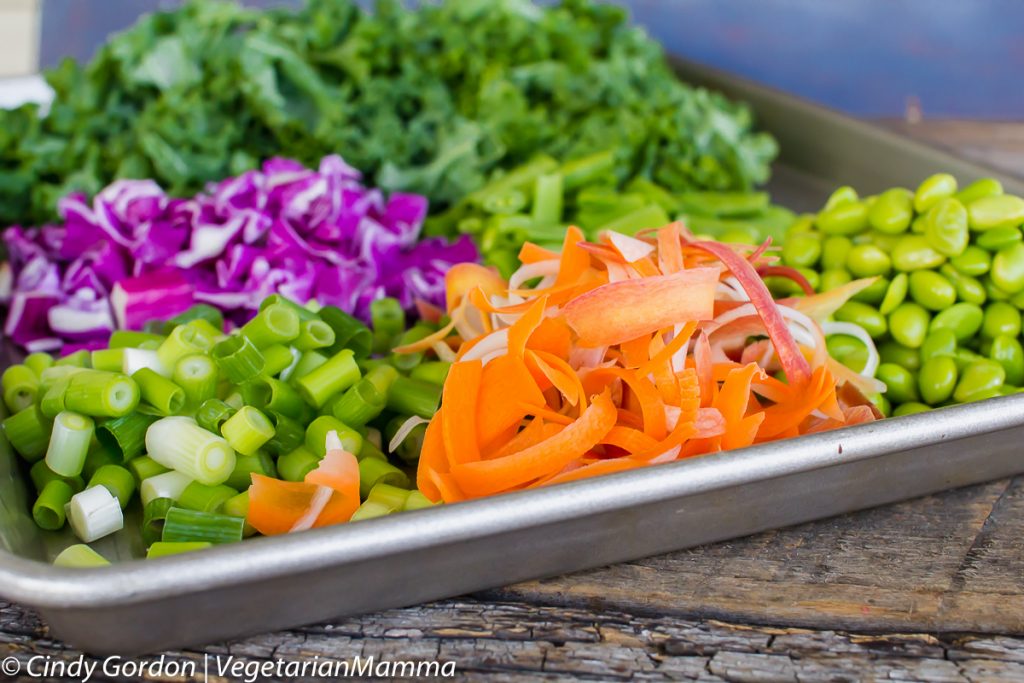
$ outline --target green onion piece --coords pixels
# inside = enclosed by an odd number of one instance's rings
[[[315,349],[326,348],[332,346],[335,342],[335,334],[333,329],[326,323],[318,319],[313,319],[300,322],[300,331],[298,336],[294,341],[294,347],[300,351],[307,351]]]
[[[168,512],[164,525],[162,540],[166,542],[190,542],[203,541],[216,544],[240,541],[242,539],[245,520],[237,517],[172,507]]]
[[[86,372],[86,369],[72,366],[58,366],[54,365],[42,371],[39,378],[40,384],[40,391],[45,392],[55,385],[65,381],[69,381],[71,376],[81,373]]]
[[[335,431],[341,441],[343,449],[352,454],[359,452],[363,442],[362,436],[353,429],[331,416],[320,416],[311,422],[307,427],[305,441],[305,447],[320,459],[326,454],[326,437],[329,432]]]
[[[144,452],[146,431],[159,417],[134,412],[122,417],[108,420],[100,425],[96,430],[96,437],[99,442],[117,456],[124,462],[129,462]]]
[[[94,434],[95,424],[91,418],[73,412],[65,411],[57,416],[54,421],[45,459],[46,464],[53,472],[64,477],[72,477],[81,473]]]
[[[295,419],[302,419],[307,410],[303,400],[294,388],[281,380],[265,377],[261,377],[243,384],[240,388],[245,404],[253,406],[266,412],[277,412]]]
[[[385,395],[379,392],[375,384],[367,379],[362,379],[345,391],[333,405],[333,416],[347,425],[354,427],[362,426],[379,415],[384,409],[386,402]]]
[[[268,296],[260,303],[259,310],[262,311],[269,307],[276,305],[281,305],[291,309],[296,313],[301,321],[307,321],[317,318],[317,312],[305,307],[294,301],[280,294],[276,293]]]
[[[184,326],[192,329],[198,334],[211,340],[211,342],[215,342],[224,337],[223,326],[216,326],[208,320],[202,318],[198,318],[188,322]]]
[[[262,373],[271,376],[276,376],[293,364],[295,357],[289,347],[281,344],[276,344],[267,347],[261,351],[265,360],[265,364]]]
[[[104,486],[96,486],[87,488],[73,496],[67,509],[68,520],[75,535],[86,544],[122,529],[124,525],[122,509],[117,498]]]
[[[2,424],[7,438],[14,450],[26,460],[31,463],[43,458],[49,445],[51,426],[51,421],[44,416],[38,407],[32,406],[5,419]]]
[[[140,456],[132,459],[128,462],[126,466],[131,472],[137,483],[141,487],[142,482],[146,480],[171,471],[147,456]]]
[[[394,382],[387,396],[387,409],[403,415],[415,415],[429,419],[436,413],[440,403],[442,387],[436,384],[400,376]]]
[[[63,366],[85,368],[89,368],[91,360],[89,351],[83,349],[67,355],[56,360],[54,366]]]
[[[208,431],[216,434],[220,434],[222,425],[236,412],[236,408],[229,405],[224,401],[215,398],[211,398],[203,402],[197,410],[195,418],[200,427]]]
[[[145,342],[154,342],[158,344],[162,343],[166,338],[164,335],[154,334],[129,330],[117,330],[111,333],[108,345],[109,348],[141,348],[141,344]]]
[[[165,417],[152,424],[146,434],[146,444],[148,455],[157,462],[192,479],[211,486],[223,483],[230,475],[235,465],[235,452],[223,438],[201,428],[193,419],[186,417]]]
[[[277,303],[263,308],[260,312],[242,327],[240,331],[242,335],[250,340],[256,347],[261,349],[274,344],[289,343],[299,336],[300,320],[299,316],[293,308],[285,304]]]
[[[414,379],[439,385],[443,385],[447,377],[451,364],[450,362],[442,361],[430,361],[422,363],[414,368],[410,373],[409,376]]]
[[[61,378],[52,384],[42,395],[39,405],[40,410],[45,417],[52,419],[65,410],[65,404],[66,392],[70,382],[70,378]]]
[[[272,412],[267,414],[274,428],[274,434],[264,447],[271,455],[279,455],[289,452],[303,443],[305,436],[305,429],[298,421],[280,413]]]
[[[75,493],[71,487],[63,481],[56,479],[46,484],[43,490],[39,495],[32,509],[33,518],[39,527],[46,530],[55,531],[63,527],[66,520],[65,506],[70,502]]]
[[[151,340],[147,340],[141,342],[136,350],[143,350],[152,351],[156,352],[159,348],[163,341]]]
[[[213,358],[224,374],[231,382],[238,384],[248,381],[258,376],[265,370],[265,357],[247,337],[241,336],[232,336],[217,343],[214,347],[212,352]]]
[[[37,493],[41,492],[49,482],[55,480],[62,481],[70,486],[76,493],[82,490],[85,484],[83,478],[79,475],[68,477],[64,477],[50,470],[46,464],[45,460],[38,460],[30,469],[30,478]]]
[[[164,523],[168,510],[175,505],[175,501],[169,498],[155,498],[144,503],[142,527],[141,529],[143,541],[148,545],[159,542],[162,536]]]
[[[274,429],[269,419],[259,410],[250,406],[244,406],[226,421],[221,428],[221,434],[235,451],[243,455],[253,455],[274,435]]]
[[[151,544],[147,550],[146,559],[148,560],[190,552],[201,550],[212,547],[212,543],[203,541],[189,542],[170,542],[158,541]]]
[[[345,348],[352,350],[356,358],[360,359],[368,357],[372,349],[374,339],[373,334],[364,323],[334,306],[324,306],[318,312],[320,319],[331,327],[335,336],[335,342],[327,351],[330,356]]]
[[[360,377],[360,371],[355,361],[353,351],[344,349],[331,358],[325,363],[300,379],[296,383],[298,391],[307,402],[317,408],[321,408],[331,396],[346,389],[357,381]]]
[[[433,507],[435,504],[428,498],[418,490],[414,490],[409,494],[403,510],[408,511]]]
[[[374,353],[384,353],[390,351],[392,347],[391,341],[405,330],[405,313],[398,301],[393,298],[381,298],[370,303],[370,314],[373,333],[373,344],[372,349]]]
[[[144,368],[148,368],[160,375],[166,377],[171,376],[171,369],[164,367],[156,350],[147,350],[143,349],[125,348],[122,354],[122,365],[121,370],[125,375],[130,376],[139,370]]]
[[[307,351],[302,354],[287,378],[287,381],[294,383],[314,370],[329,361],[329,357],[317,351]]]
[[[221,508],[221,514],[237,517],[246,518],[248,514],[249,504],[249,494],[247,490],[239,493],[224,503]]]
[[[36,352],[28,355],[23,362],[24,365],[32,370],[36,374],[37,378],[41,378],[42,372],[54,365],[54,359],[50,354],[42,352]]]
[[[87,487],[104,486],[117,498],[121,508],[125,509],[136,489],[135,477],[126,469],[118,465],[109,464],[98,468],[90,478]]]
[[[360,494],[364,499],[368,497],[372,489],[379,484],[389,484],[401,488],[409,488],[410,480],[404,472],[388,462],[372,458],[367,458],[359,461],[360,487]]]
[[[85,460],[82,472],[82,475],[86,481],[91,478],[100,468],[106,465],[118,465],[122,464],[120,457],[102,444],[97,441],[94,441]]]
[[[5,370],[0,378],[0,386],[3,392],[3,401],[11,413],[16,413],[32,405],[40,392],[39,377],[33,370],[25,365],[12,365]]]
[[[172,332],[175,327],[189,323],[196,320],[202,320],[210,324],[219,333],[223,334],[224,324],[223,316],[220,310],[210,305],[201,303],[194,305],[185,311],[173,317],[164,323],[163,329],[165,334]]]
[[[398,416],[387,422],[385,433],[388,438],[389,449],[403,461],[407,463],[415,463],[419,458],[428,425],[421,423],[416,425],[406,431],[404,436],[399,443],[395,444],[392,450],[390,446],[398,433],[410,418]]]
[[[304,446],[300,446],[290,452],[278,458],[277,467],[280,477],[286,481],[299,482],[303,481],[306,475],[318,467],[321,459]]]
[[[184,393],[185,405],[194,410],[205,401],[215,397],[218,384],[218,369],[216,364],[209,356],[197,354],[191,354],[180,359],[174,369],[172,377],[175,384],[179,386]]]
[[[91,351],[91,364],[93,369],[110,372],[122,372],[124,363],[124,356],[125,350],[121,348],[116,348],[112,349],[102,349]]]
[[[412,492],[406,489],[395,486],[385,483],[377,483],[371,490],[367,498],[367,502],[375,502],[386,506],[392,511],[400,511],[404,509],[409,496]]]
[[[76,373],[70,377],[68,387],[65,393],[65,409],[91,416],[120,417],[132,412],[139,405],[140,393],[138,385],[129,377],[116,373],[89,370]]]
[[[175,328],[160,345],[156,350],[161,364],[169,371],[173,370],[179,360],[187,355],[208,353],[213,347],[215,342],[214,338],[205,332],[189,325],[183,325]]]
[[[132,379],[138,384],[141,394],[142,400],[154,408],[162,415],[173,415],[182,411],[185,406],[186,399],[184,390],[178,385],[148,368],[143,368],[132,374]]]
[[[240,391],[237,390],[230,393],[230,394],[223,398],[224,403],[235,410],[239,409],[245,405],[245,400]]]
[[[247,490],[252,483],[251,474],[257,474],[273,478],[278,478],[278,473],[273,458],[263,450],[254,455],[237,457],[235,467],[225,484],[236,490]]]
[[[209,486],[193,481],[185,487],[177,498],[177,505],[182,508],[204,512],[214,513],[219,511],[224,502],[238,494],[238,491],[225,485]]]
[[[366,458],[372,458],[387,461],[387,457],[380,448],[367,437],[363,442],[359,452],[355,454],[358,460],[362,460]]]
[[[379,502],[366,501],[355,511],[349,521],[352,522],[386,516],[395,511],[389,507]]]
[[[382,363],[369,369],[366,373],[365,379],[374,385],[377,390],[382,396],[386,397],[390,390],[394,382],[399,376],[398,371],[392,366],[386,363]]]
[[[532,209],[532,217],[535,222],[543,224],[562,224],[563,200],[563,176],[559,173],[539,175],[535,180]]]
[[[84,544],[75,544],[68,547],[56,556],[53,561],[54,566],[69,568],[94,568],[98,567],[109,566],[111,563],[89,546]]]
[[[408,371],[415,367],[422,362],[425,355],[423,351],[418,351],[410,353],[392,353],[389,358],[389,362],[395,366],[398,370],[404,371]],[[416,324],[408,330],[402,333],[395,344],[396,347],[414,343],[423,339],[436,331],[431,327],[424,324]]]
[[[141,500],[144,506],[157,499],[164,498],[177,501],[186,487],[193,483],[187,476],[175,471],[167,471],[143,480],[139,487]]]

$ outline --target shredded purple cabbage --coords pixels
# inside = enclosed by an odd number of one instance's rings
[[[292,160],[277,158],[266,161],[261,168],[210,186],[192,199],[171,198],[152,180],[118,180],[100,192],[91,202],[81,194],[68,195],[58,203],[63,224],[34,228],[10,227],[4,234],[12,270],[9,314],[4,329],[9,338],[26,347],[52,349],[62,341],[82,348],[107,337],[113,326],[139,329],[148,319],[172,317],[197,301],[216,305],[237,321],[256,309],[263,298],[276,292],[301,302],[315,299],[322,305],[334,305],[367,321],[371,301],[386,296],[395,297],[410,311],[417,299],[444,305],[444,274],[453,263],[478,260],[478,252],[467,235],[451,243],[439,237],[418,241],[428,206],[425,196],[397,193],[386,196],[379,190],[362,186],[359,173],[337,156],[328,156],[313,171]]]

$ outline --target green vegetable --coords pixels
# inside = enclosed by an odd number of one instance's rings
[[[955,361],[950,356],[936,356],[924,362],[918,376],[918,387],[923,401],[930,405],[938,405],[951,397],[957,384],[958,374]]]

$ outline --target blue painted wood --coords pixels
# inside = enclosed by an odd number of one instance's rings
[[[1019,0],[627,0],[635,19],[672,52],[758,80],[859,116],[902,116],[909,96],[919,98],[926,116],[1024,120],[1024,2]],[[110,33],[130,25],[141,12],[176,5],[180,0],[44,0],[41,63],[51,67],[66,55],[86,59]],[[298,4],[299,0],[246,0],[251,5]]]

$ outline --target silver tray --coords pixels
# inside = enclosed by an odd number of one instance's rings
[[[594,479],[282,537],[253,539],[244,543],[156,561],[131,561],[142,555],[142,542],[130,528],[95,545],[102,554],[123,563],[97,570],[58,569],[46,563],[71,541],[69,534],[39,531],[31,520],[21,465],[0,438],[0,597],[38,609],[56,637],[96,654],[136,654],[230,638],[361,612],[413,604],[528,579],[560,574],[740,536],[1024,472],[1020,449],[1024,419],[1024,395],[1016,395]],[[965,182],[984,175],[999,177],[1010,191],[1024,193],[1022,182],[774,91],[684,61],[675,62],[682,76],[751,102],[763,126],[778,137],[783,151],[771,188],[777,199],[797,210],[818,207],[831,187],[848,182],[866,193],[899,184],[912,186],[938,169],[952,172]]]

